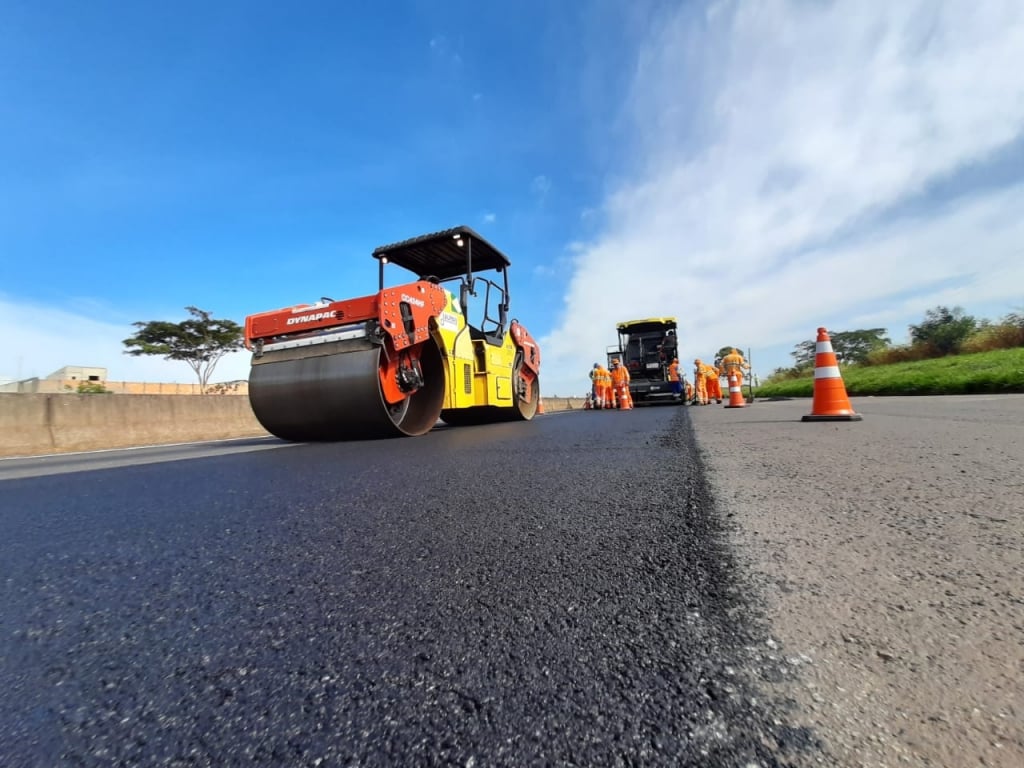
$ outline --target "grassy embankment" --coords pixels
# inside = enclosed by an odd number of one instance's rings
[[[841,372],[845,387],[849,396],[986,394],[1024,393],[1024,348],[1012,348],[887,365],[842,367]],[[813,393],[813,375],[804,378],[778,381],[768,381],[755,389],[755,398],[781,397],[811,397]]]

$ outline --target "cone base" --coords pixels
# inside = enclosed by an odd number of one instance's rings
[[[728,404],[723,407],[725,408],[742,408],[747,406],[745,404],[737,405],[730,405]]]
[[[802,417],[802,421],[858,421],[862,420],[862,416],[859,414],[851,413],[849,414],[823,415],[809,414]]]

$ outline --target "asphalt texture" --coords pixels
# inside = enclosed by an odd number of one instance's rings
[[[463,766],[600,765],[776,766],[817,747],[813,735],[787,726],[785,705],[765,698],[758,684],[773,672],[759,663],[767,635],[727,543],[727,521],[711,500],[686,407],[654,407],[625,412],[550,413],[531,422],[433,431],[423,437],[326,444],[0,482],[0,589],[0,766],[458,765]]]

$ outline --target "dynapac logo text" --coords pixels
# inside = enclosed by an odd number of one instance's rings
[[[404,301],[421,308],[425,307],[425,303],[423,300],[415,298],[404,293],[402,293],[400,297],[402,301]]]
[[[335,314],[333,311],[328,312],[321,312],[293,317],[287,319],[286,324],[291,325],[312,322],[324,319],[333,318]]]

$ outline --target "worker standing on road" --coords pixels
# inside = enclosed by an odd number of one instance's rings
[[[708,405],[708,398],[706,384],[705,366],[699,358],[694,360],[695,405]]]
[[[603,366],[595,362],[594,378],[595,384],[595,407],[596,409],[613,408],[611,380],[610,372]]]
[[[674,397],[678,399],[682,397],[683,388],[682,383],[682,377],[680,371],[680,366],[678,358],[673,358],[668,368],[668,379],[670,383],[671,389]]]
[[[631,409],[633,406],[631,398],[629,385],[630,381],[630,376],[627,369],[621,365],[620,360],[616,358],[612,360],[612,366],[610,374],[616,407],[620,409]]]
[[[615,396],[611,372],[608,368],[603,368],[604,398],[604,408],[611,409],[615,408]]]
[[[722,359],[722,365],[726,377],[731,387],[733,377],[735,376],[737,386],[742,387],[744,370],[749,372],[750,368],[746,361],[736,348],[731,348],[730,353]]]
[[[597,375],[600,367],[599,363],[595,362],[589,374],[592,386],[591,387],[591,397],[595,404],[598,396],[598,385],[599,383]]]
[[[707,377],[706,386],[708,399],[720,404],[723,399],[720,379],[721,373],[720,369],[713,365],[705,365]]]

